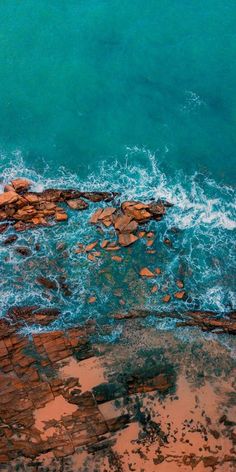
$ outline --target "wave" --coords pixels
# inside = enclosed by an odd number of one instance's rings
[[[122,308],[114,294],[115,288],[122,288],[127,310],[136,304],[157,309],[166,309],[161,300],[161,293],[165,290],[176,290],[175,282],[177,278],[184,278],[187,291],[190,296],[184,307],[191,308],[212,309],[222,312],[231,309],[234,305],[233,271],[235,266],[234,249],[234,231],[236,227],[236,205],[235,192],[232,187],[220,184],[202,174],[196,173],[190,177],[178,171],[174,176],[167,176],[162,170],[158,158],[146,148],[126,148],[126,161],[122,164],[118,161],[106,162],[89,169],[85,179],[63,167],[53,169],[45,163],[44,170],[41,174],[26,166],[21,151],[16,151],[10,160],[8,156],[2,156],[0,167],[1,179],[1,187],[15,177],[25,177],[32,180],[34,191],[41,191],[46,188],[77,188],[82,190],[109,190],[121,193],[122,199],[138,199],[147,201],[153,198],[163,198],[174,204],[160,224],[150,223],[156,232],[156,256],[147,260],[143,254],[143,245],[141,241],[133,247],[133,258],[127,254],[125,268],[109,261],[100,260],[95,267],[88,262],[84,255],[75,255],[74,250],[77,243],[94,240],[98,236],[95,228],[84,223],[85,212],[71,212],[68,224],[63,226],[57,225],[51,228],[40,228],[19,235],[19,244],[35,247],[37,241],[41,248],[38,253],[22,260],[14,252],[13,248],[1,246],[1,262],[5,275],[0,291],[0,307],[3,315],[11,305],[37,304],[51,306],[59,306],[62,310],[62,318],[54,324],[66,326],[71,325],[80,318],[96,317],[102,323],[110,312]],[[72,291],[71,297],[66,297],[59,288],[55,293],[49,294],[42,290],[35,282],[37,275],[65,276]],[[150,295],[151,281],[135,280],[139,265],[148,264],[149,260],[164,270],[157,280],[160,289],[157,295]],[[63,240],[67,245],[67,254],[65,258],[56,252],[56,242]],[[163,239],[167,236],[174,240],[171,251],[163,245]],[[110,281],[103,280],[99,272],[105,268],[110,274]],[[96,305],[88,305],[88,298],[91,294],[97,297]],[[91,204],[86,216],[86,220],[95,207]],[[172,300],[171,307],[178,308],[178,302]],[[6,234],[0,236],[0,241],[5,238]]]

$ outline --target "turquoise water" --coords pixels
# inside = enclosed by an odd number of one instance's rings
[[[69,223],[20,235],[22,242],[32,246],[39,239],[42,249],[25,261],[8,248],[1,249],[2,268],[5,274],[1,287],[1,302],[3,314],[14,303],[35,303],[60,305],[65,324],[83,317],[104,316],[120,307],[113,291],[121,287],[126,301],[126,309],[138,304],[163,309],[160,294],[150,296],[150,286],[136,278],[138,267],[142,264],[160,265],[164,270],[161,283],[173,288],[180,264],[185,267],[186,287],[190,296],[189,307],[211,308],[223,311],[231,309],[234,303],[233,253],[235,222],[235,202],[236,96],[235,92],[236,74],[236,3],[230,0],[137,0],[130,2],[111,0],[24,1],[4,0],[0,6],[1,23],[0,38],[0,107],[1,115],[0,140],[2,180],[6,182],[14,175],[32,178],[36,189],[51,186],[119,190],[124,197],[141,198],[166,197],[175,204],[157,230],[157,255],[152,259],[144,260],[142,242],[127,251],[126,265],[122,268],[105,260],[96,268],[83,258],[74,255],[73,249],[78,241],[92,240],[97,236],[94,229],[83,224],[84,214],[71,214]],[[60,293],[46,294],[34,281],[38,273],[48,276],[57,273],[65,274],[72,293],[69,298]],[[160,244],[172,226],[181,228],[171,252]],[[55,252],[55,240],[66,240],[69,256],[64,259]],[[97,295],[98,303],[89,307],[87,300],[91,293]],[[111,275],[109,281],[100,276],[103,263]]]

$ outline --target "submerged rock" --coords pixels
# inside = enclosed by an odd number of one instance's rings
[[[57,289],[57,285],[56,281],[45,277],[40,276],[42,277],[38,277],[36,280],[39,284],[44,286],[45,288],[50,289]]]
[[[81,199],[73,199],[71,200],[67,200],[67,203],[70,208],[74,210],[84,210],[88,208],[88,203]]]
[[[155,274],[147,268],[143,268],[139,271],[139,275],[143,277],[155,277]]]

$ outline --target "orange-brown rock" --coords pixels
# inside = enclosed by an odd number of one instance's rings
[[[17,201],[19,197],[16,192],[12,191],[8,191],[10,192],[5,192],[1,194],[0,195],[0,207],[8,205],[13,203]]]
[[[171,296],[168,294],[167,294],[163,296],[162,300],[164,303],[168,303],[171,299]]]
[[[91,243],[86,246],[85,246],[84,250],[87,252],[89,252],[95,248],[97,246],[98,242],[99,241],[96,241]]]
[[[114,256],[116,255],[112,256],[112,258],[111,259],[117,262],[122,262],[122,260],[123,260],[121,256]]]
[[[55,215],[57,221],[66,221],[68,219],[68,215],[64,212],[59,212],[57,211]]]
[[[156,285],[154,285],[151,290],[151,293],[156,293],[158,290],[158,286]]]
[[[141,270],[140,268],[139,274],[140,276],[145,277],[155,277],[155,274],[147,268],[142,268]]]
[[[119,244],[122,246],[128,246],[132,244],[138,240],[138,237],[131,233],[120,233],[119,236],[118,241],[119,239]]]
[[[176,292],[174,295],[174,296],[176,299],[185,300],[187,297],[187,295],[185,291],[178,291],[180,292]]]
[[[81,199],[70,199],[72,200],[67,200],[67,204],[71,209],[76,210],[84,210],[88,208],[88,203]]]
[[[12,180],[11,183],[12,186],[15,190],[17,192],[27,191],[29,188],[31,184],[31,182],[29,180],[21,178],[17,178],[19,179]]]

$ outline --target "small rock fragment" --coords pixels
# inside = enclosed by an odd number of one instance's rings
[[[178,291],[180,292],[176,292],[174,295],[176,299],[180,299],[182,300],[186,299],[186,292],[184,291]]]
[[[95,303],[97,299],[96,298],[95,296],[91,296],[88,300],[88,303],[93,304],[91,303]]]
[[[171,296],[168,294],[166,294],[162,299],[162,300],[164,303],[168,303],[171,299]]]
[[[147,268],[143,268],[139,271],[139,275],[141,276],[148,277],[153,277],[156,275]]]
[[[52,289],[57,289],[57,284],[55,280],[52,280],[48,278],[39,276],[36,280],[39,284],[44,286],[45,288]]]
[[[112,258],[111,259],[118,262],[122,262],[123,258],[120,256],[114,256],[116,255],[112,256]]]
[[[32,253],[30,249],[26,247],[19,247],[15,248],[15,250],[16,252],[24,257],[30,256]]]
[[[179,280],[177,280],[176,283],[177,287],[181,289],[182,287],[183,289],[184,285],[183,281]]]
[[[158,290],[158,286],[156,285],[154,285],[151,290],[151,293],[156,293]]]
[[[18,239],[17,235],[9,235],[8,238],[3,241],[3,244],[6,245],[12,244],[14,242]]]
[[[122,246],[128,246],[132,244],[138,240],[138,237],[134,235],[131,233],[121,233],[119,236],[119,244]]]
[[[96,241],[92,243],[91,243],[86,246],[85,247],[85,251],[88,252],[89,252],[97,246],[98,242]]]

